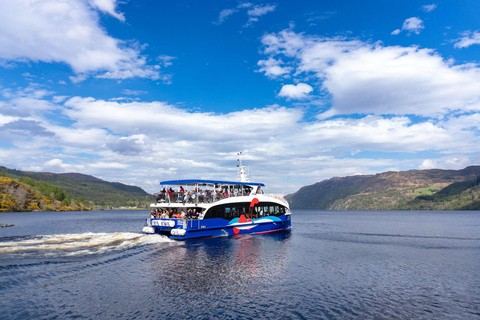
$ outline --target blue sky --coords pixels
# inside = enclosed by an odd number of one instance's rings
[[[433,168],[460,169],[480,162],[479,124],[480,118],[480,3],[475,1],[214,1],[6,0],[0,3],[0,165],[23,170],[57,172],[78,172],[142,187],[149,192],[157,192],[159,180],[195,178],[236,179],[236,152],[242,151],[252,180],[266,183],[269,191],[291,193],[303,186],[336,176],[376,173],[391,170],[428,169]]]

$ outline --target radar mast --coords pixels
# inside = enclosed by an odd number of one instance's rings
[[[239,168],[240,182],[250,182],[247,175],[246,171],[246,167],[242,165],[242,156],[244,155],[243,152],[240,152],[236,154],[238,155],[237,161],[240,163],[236,166]]]

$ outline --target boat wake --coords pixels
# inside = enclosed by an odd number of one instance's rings
[[[138,233],[118,232],[113,233],[93,233],[71,234],[45,235],[16,238],[10,239],[6,241],[0,241],[0,254],[30,255],[30,254],[50,256],[73,256],[93,254],[122,250],[147,244],[169,242],[173,241],[164,236],[156,235],[146,235]]]

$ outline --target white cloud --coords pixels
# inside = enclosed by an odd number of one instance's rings
[[[423,5],[422,8],[425,12],[430,12],[436,9],[437,7],[437,5],[435,4],[431,4],[429,5]]]
[[[406,19],[403,24],[402,29],[410,32],[414,32],[415,34],[419,34],[424,28],[423,21],[417,17],[412,17],[407,19]]]
[[[407,31],[408,33],[409,34],[414,33],[418,35],[424,28],[423,21],[417,17],[413,17],[406,19],[403,24],[401,30],[399,29],[394,30],[391,34],[393,35],[397,35],[402,31]]]
[[[303,185],[334,176],[375,173],[394,168],[417,168],[424,160],[393,160],[397,152],[409,153],[424,152],[434,155],[430,160],[446,167],[466,165],[471,155],[480,152],[478,125],[480,113],[471,113],[463,115],[448,115],[440,120],[422,120],[413,122],[409,117],[370,115],[351,118],[340,114],[334,118],[305,121],[304,109],[288,108],[276,105],[258,109],[226,113],[194,112],[161,102],[119,101],[108,101],[91,98],[73,97],[57,105],[49,101],[52,95],[37,92],[32,88],[4,90],[8,98],[0,102],[0,129],[2,138],[14,146],[0,149],[0,162],[4,165],[17,168],[59,172],[79,172],[93,175],[106,180],[138,185],[153,193],[157,187],[158,179],[166,180],[192,177],[217,179],[235,179],[236,152],[243,150],[247,155],[245,159],[253,179],[267,184],[272,192],[281,191],[291,192]],[[63,111],[56,121],[29,113],[14,116],[4,115],[11,103],[21,95],[28,97],[38,105],[50,104],[55,112]],[[361,154],[381,151],[384,159],[371,159]],[[294,87],[301,89],[303,82]],[[59,123],[62,118],[66,123]]]
[[[133,96],[143,95],[149,93],[146,91],[140,90],[136,90],[124,89],[123,91],[122,89],[122,94],[129,95],[135,95]]]
[[[446,61],[432,49],[422,49],[417,47],[383,46],[378,43],[374,44],[343,38],[330,38],[306,36],[287,29],[275,34],[268,34],[263,37],[264,51],[269,57],[280,57],[291,60],[285,62],[294,67],[293,75],[301,81],[311,80],[312,74],[320,84],[318,91],[324,92],[326,101],[331,103],[333,114],[377,114],[416,115],[432,117],[439,117],[453,111],[470,112],[480,110],[480,69],[474,64],[455,65],[450,61]]]
[[[123,20],[123,15],[115,11],[116,0],[93,0],[89,2],[78,0],[65,1],[55,0],[40,0],[36,1],[18,0],[7,0],[2,3],[2,9],[0,13],[0,58],[9,61],[35,61],[67,63],[77,75],[71,78],[73,82],[84,80],[89,74],[105,78],[122,79],[137,77],[156,79],[160,78],[160,74],[154,67],[147,64],[147,59],[140,54],[142,48],[135,44],[129,44],[109,36],[99,24],[99,19],[95,8],[112,15],[118,19]]]
[[[55,96],[52,98],[52,102],[55,103],[60,103],[64,101],[69,97],[67,96]]]
[[[336,146],[350,150],[364,150],[388,152],[417,152],[430,150],[449,153],[457,151],[468,152],[465,148],[473,148],[469,152],[478,152],[480,147],[472,147],[480,139],[471,131],[465,131],[458,128],[446,127],[444,123],[436,124],[430,121],[414,123],[407,117],[401,117],[385,118],[377,116],[368,116],[358,119],[342,118],[320,121],[306,126],[302,137],[311,144],[331,148]]]
[[[304,99],[308,97],[308,95],[313,89],[310,85],[303,83],[299,83],[296,85],[284,85],[281,89],[278,95],[278,96],[293,99]]]
[[[75,165],[64,163],[62,159],[55,158],[48,161],[43,164],[43,166],[46,170],[50,170],[53,172],[81,172],[84,168],[83,166],[79,165]]]
[[[301,118],[302,113],[298,110],[275,106],[259,109],[228,113],[229,114],[194,113],[179,109],[165,103],[159,102],[144,103],[140,102],[127,102],[123,103],[112,101],[97,100],[90,98],[73,97],[65,103],[66,108],[63,113],[75,122],[78,127],[98,127],[105,128],[116,134],[124,135],[133,132],[142,132],[149,135],[159,135],[168,140],[183,140],[224,141],[228,138],[232,141],[274,135],[285,128],[296,126],[296,122]],[[106,123],[103,119],[110,119]],[[246,127],[244,123],[251,124]],[[238,135],[241,130],[242,135]]]
[[[431,169],[438,168],[438,164],[437,161],[430,159],[425,159],[419,167],[419,169],[423,170],[426,169]]]
[[[480,44],[480,32],[478,31],[470,32],[472,31],[466,31],[462,33],[462,37],[456,40],[458,41],[454,44],[455,49],[456,48],[467,48],[472,45]]]
[[[125,20],[123,13],[119,13],[115,11],[117,4],[117,0],[90,0],[91,5],[96,8],[103,12],[107,13],[121,21],[124,22]]]
[[[128,165],[116,162],[96,162],[89,165],[92,168],[105,170],[103,169],[126,169],[129,167]]]
[[[247,11],[248,16],[255,17],[259,17],[264,15],[270,12],[272,12],[276,9],[276,5],[272,5],[269,4],[262,6],[261,5],[257,5]]]
[[[288,76],[290,72],[291,72],[293,68],[289,67],[282,67],[283,61],[281,60],[277,60],[270,57],[269,59],[265,60],[259,60],[257,64],[257,65],[261,67],[258,72],[264,72],[266,76],[271,77],[269,78],[274,78],[282,76]]]
[[[247,11],[247,15],[249,16],[249,19],[246,24],[245,27],[247,27],[258,21],[258,18],[270,12],[272,12],[276,9],[276,5],[272,5],[269,4],[262,6],[261,5],[257,5]]]
[[[225,9],[220,12],[218,20],[216,23],[216,24],[220,24],[224,22],[229,16],[238,11],[236,10],[238,9]]]
[[[165,55],[161,55],[156,58],[161,61],[164,67],[168,67],[172,65],[173,63],[172,61],[176,59],[176,57]]]
[[[276,5],[269,4],[261,5],[254,5],[248,2],[238,4],[235,8],[226,9],[222,10],[219,15],[218,20],[213,23],[219,25],[220,25],[231,15],[244,9],[246,9],[246,13],[249,18],[247,22],[244,27],[248,27],[259,20],[259,17],[266,15],[267,13],[275,11]]]
[[[397,29],[393,31],[390,33],[393,35],[397,35],[402,31],[399,29]]]
[[[425,159],[419,167],[421,169],[434,169],[455,170],[459,170],[471,165],[472,165],[470,158],[463,155],[450,155],[452,156],[442,157],[434,160],[430,159]]]

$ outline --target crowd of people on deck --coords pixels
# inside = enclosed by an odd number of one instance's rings
[[[198,219],[200,213],[195,210],[196,209],[188,208],[186,212],[182,209],[179,213],[179,209],[175,208],[170,209],[172,210],[158,208],[154,210],[151,210],[150,214],[150,218],[153,219],[170,219],[168,218],[177,219]]]
[[[245,196],[250,195],[250,190],[247,189],[239,190],[232,192],[225,188],[221,190],[208,190],[210,189],[203,190],[195,188],[189,191],[180,186],[177,192],[171,188],[167,189],[163,188],[157,195],[157,202],[170,202],[193,203],[209,203],[214,202],[230,197],[241,196]],[[260,186],[256,193],[261,193]]]

